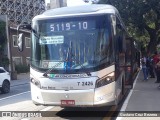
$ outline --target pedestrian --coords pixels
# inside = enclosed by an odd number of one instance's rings
[[[148,56],[146,60],[146,64],[150,77],[151,78],[155,78],[154,69],[153,59],[152,58]]]
[[[141,59],[142,69],[144,77],[144,81],[147,81],[148,77],[148,70],[146,64],[146,57],[144,57]]]
[[[154,68],[156,74],[157,80],[156,79],[155,83],[160,83],[160,79],[159,76],[160,78],[160,73],[159,69],[158,65],[159,66],[158,62],[160,61],[160,56],[156,51],[154,57],[153,55]]]
[[[160,61],[156,64],[157,79],[157,83],[160,83]],[[159,58],[160,59],[160,55]]]

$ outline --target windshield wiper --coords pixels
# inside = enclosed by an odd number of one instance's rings
[[[64,66],[67,73],[68,67],[70,68],[72,67],[72,61],[74,60],[72,58],[74,56],[72,55],[72,42],[70,41],[70,45],[67,52],[67,55],[65,60],[61,60],[67,63],[65,63],[65,66]],[[62,62],[57,63],[56,65],[54,65],[53,67],[48,70],[42,75],[46,77],[49,77],[46,75],[49,74],[55,68],[58,66],[63,63]],[[91,76],[91,73],[90,72],[85,72],[88,76]],[[83,70],[85,67],[82,64],[80,65]],[[68,65],[68,64],[70,64]],[[76,60],[76,59],[75,59]],[[70,62],[70,63],[69,63]]]
[[[58,63],[48,70],[43,74],[43,76],[48,77],[48,74],[51,73],[52,70],[61,64],[63,63],[61,62]],[[91,73],[86,71],[83,71],[89,76],[91,76]],[[84,64],[80,64],[81,68],[84,69],[86,68],[82,65]],[[68,60],[63,60],[66,62],[68,62]]]
[[[67,71],[68,64],[69,60],[69,56],[71,56],[69,54],[70,48],[68,48],[67,57],[66,55],[66,60],[63,60],[52,67],[43,74],[43,76],[48,77],[48,75],[46,74],[48,74],[55,68],[61,64],[62,64],[62,61],[67,63],[64,64],[66,64],[65,67],[66,67],[65,70]]]
[[[48,74],[55,68],[61,64],[63,63],[61,62],[58,63],[48,70],[43,74],[43,76],[48,77]]]
[[[68,67],[68,62],[71,62],[72,60],[72,58],[71,53],[72,55],[71,50],[72,43],[70,41],[70,47],[68,48],[67,55],[65,60],[61,60],[65,62],[66,62],[64,67],[65,67],[66,72]],[[63,63],[61,62],[58,63],[44,73],[43,76],[47,77],[47,73],[48,74],[55,68],[61,64]],[[70,67],[71,69],[71,64]]]
[[[91,73],[86,71],[84,72],[89,76],[91,76]],[[85,70],[85,66],[82,65],[84,64],[80,64],[81,68]]]

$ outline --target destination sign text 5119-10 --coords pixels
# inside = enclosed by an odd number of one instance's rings
[[[45,23],[47,24],[47,29],[49,29],[51,33],[52,32],[66,31],[79,30],[86,30],[95,29],[95,21],[91,20],[87,21],[76,21],[62,22],[49,23]]]

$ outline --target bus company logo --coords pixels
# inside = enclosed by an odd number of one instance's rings
[[[54,78],[55,76],[55,74],[50,74],[50,78]]]
[[[50,75],[51,78],[80,78],[89,77],[85,74],[57,74],[53,75],[52,76]]]

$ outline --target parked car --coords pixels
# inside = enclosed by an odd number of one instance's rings
[[[10,92],[10,82],[11,76],[10,78],[10,73],[6,71],[3,67],[0,67],[0,89],[1,93],[6,93]]]

